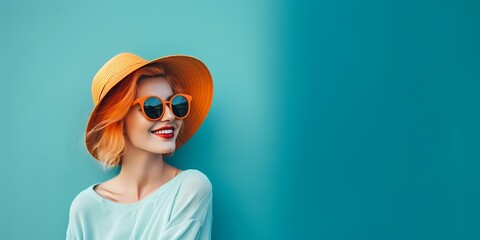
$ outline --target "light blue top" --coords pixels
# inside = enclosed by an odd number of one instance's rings
[[[82,191],[75,197],[70,206],[69,221],[66,236],[66,240],[79,239],[89,240],[128,239],[163,239],[186,239],[211,240],[212,214],[212,186],[207,176],[198,170],[189,169],[183,171],[143,199],[134,203],[128,204],[119,203],[106,199],[92,189],[100,183],[95,183]]]

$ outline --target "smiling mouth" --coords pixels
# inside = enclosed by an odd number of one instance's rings
[[[152,131],[153,134],[173,134],[174,130],[172,129],[165,129],[167,130],[162,130]]]
[[[175,127],[171,126],[166,126],[168,127],[164,127],[154,130],[155,131],[151,131],[151,133],[157,136],[164,138],[170,138],[174,137],[174,133]]]

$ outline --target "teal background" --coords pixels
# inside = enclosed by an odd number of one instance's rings
[[[104,172],[86,151],[83,141],[85,125],[93,105],[90,93],[91,79],[104,62],[119,52],[129,51],[149,59],[176,53],[192,55],[202,59],[210,69],[215,82],[215,94],[211,110],[203,126],[189,142],[176,152],[171,162],[178,167],[199,169],[209,176],[214,188],[213,239],[480,239],[479,119],[480,59],[480,2],[476,1],[252,1],[0,1],[0,64],[2,73],[0,133],[0,190],[0,239],[64,239],[70,203],[77,193],[96,181],[104,181],[115,175],[116,171]]]

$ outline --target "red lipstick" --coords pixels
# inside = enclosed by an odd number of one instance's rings
[[[154,135],[164,138],[173,138],[174,136],[175,127],[173,126],[163,126],[165,127],[161,127],[155,130],[151,131]]]

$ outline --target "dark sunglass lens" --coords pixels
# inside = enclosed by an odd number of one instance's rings
[[[156,119],[160,117],[163,111],[163,107],[162,103],[160,99],[153,97],[149,97],[151,98],[147,98],[144,103],[144,109],[145,113],[148,117],[152,119]]]
[[[174,114],[178,117],[183,117],[187,115],[189,109],[189,105],[187,99],[183,96],[175,96],[172,100],[172,109]]]

